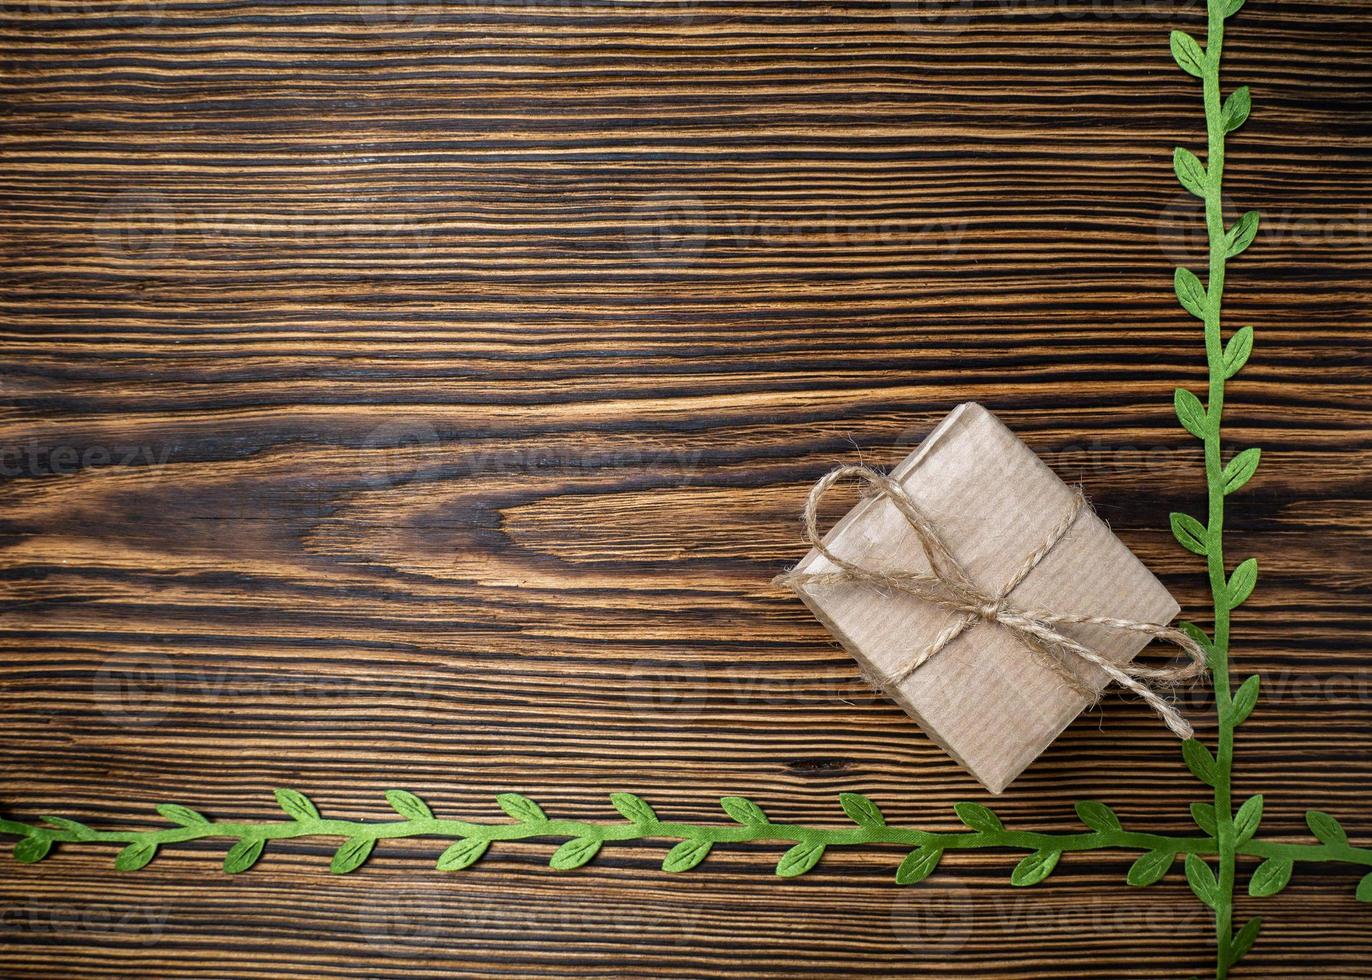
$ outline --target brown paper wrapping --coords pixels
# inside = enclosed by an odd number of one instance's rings
[[[989,622],[974,625],[898,685],[887,681],[958,615],[901,592],[844,582],[804,584],[796,589],[814,614],[934,741],[993,793],[1001,793],[1090,702],[1005,629]],[[891,474],[936,525],[952,553],[978,585],[997,591],[1047,538],[1071,506],[1074,492],[982,405],[966,403],[957,407]],[[1085,508],[1068,534],[1009,597],[1017,607],[1169,624],[1180,609],[1166,589],[1090,509]],[[912,529],[890,501],[876,496],[858,503],[823,539],[835,555],[874,569],[929,570]],[[1069,626],[1062,631],[1116,662],[1130,661],[1147,643],[1146,637],[1095,626]],[[1074,660],[1072,669],[1089,689],[1100,691],[1108,680],[1099,668]],[[795,569],[806,574],[833,571],[835,566],[813,549]]]

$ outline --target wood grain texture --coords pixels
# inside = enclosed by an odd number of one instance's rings
[[[1169,62],[1167,29],[1203,30],[1201,5],[1183,0],[796,4],[705,2],[210,3],[203,0],[31,0],[5,6],[0,24],[4,294],[0,299],[0,572],[3,576],[0,799],[10,817],[54,812],[111,825],[151,825],[151,803],[176,800],[217,816],[270,816],[273,785],[304,789],[332,816],[381,817],[384,788],[409,787],[445,816],[495,817],[494,794],[525,790],[556,815],[610,818],[609,791],[637,791],[671,819],[717,820],[717,797],[741,792],[793,821],[838,822],[837,791],[869,792],[894,822],[949,829],[952,802],[980,792],[891,705],[872,693],[799,602],[766,583],[803,553],[797,519],[806,487],[838,459],[893,464],[953,403],[987,403],[1067,480],[1080,480],[1115,529],[1198,617],[1208,598],[1198,563],[1171,543],[1165,516],[1202,500],[1199,449],[1174,424],[1171,388],[1203,379],[1200,331],[1171,298],[1171,267],[1201,257],[1199,209],[1171,177],[1171,147],[1201,141],[1199,90]],[[109,855],[70,847],[35,867],[0,861],[5,977],[585,977],[834,976],[1174,978],[1207,970],[1211,930],[1178,874],[1150,890],[1127,889],[1125,856],[1072,857],[1034,893],[1008,888],[1008,855],[959,856],[917,889],[894,886],[895,851],[832,854],[805,879],[777,880],[775,846],[720,848],[694,873],[662,875],[662,847],[612,845],[586,870],[551,873],[547,845],[503,845],[461,876],[433,871],[434,846],[392,843],[349,878],[330,878],[324,845],[276,845],[250,875],[222,877],[220,846],[173,848],[139,874],[111,878]],[[1370,302],[1372,5],[1249,0],[1226,39],[1227,81],[1253,84],[1254,118],[1232,137],[1227,185],[1235,209],[1260,208],[1265,228],[1229,275],[1228,324],[1254,323],[1258,348],[1226,406],[1231,444],[1263,446],[1263,469],[1231,506],[1229,551],[1261,560],[1262,582],[1236,622],[1235,670],[1264,672],[1264,701],[1241,735],[1237,792],[1267,794],[1264,834],[1303,836],[1302,809],[1315,803],[1371,833],[1367,788],[1372,775]],[[1183,776],[1175,743],[1143,706],[1114,700],[1078,722],[997,804],[1009,823],[1064,830],[1076,798],[1108,800],[1130,826],[1184,832],[1197,786]],[[1248,977],[1369,977],[1372,925],[1349,870],[1302,869],[1282,896],[1237,905],[1267,920]]]

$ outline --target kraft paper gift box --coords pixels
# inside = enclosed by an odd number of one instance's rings
[[[942,748],[993,793],[1000,793],[1091,703],[1109,680],[1099,667],[1072,657],[1063,664],[1079,681],[1076,687],[1001,624],[978,621],[898,683],[914,654],[963,616],[902,591],[854,581],[811,581],[791,585],[816,616],[877,682]],[[976,585],[989,592],[1001,589],[1069,514],[1077,495],[988,410],[973,402],[957,406],[891,474],[938,530],[949,551]],[[1008,596],[1020,608],[1168,624],[1179,611],[1178,603],[1088,506],[1082,508],[1068,531]],[[924,572],[931,570],[911,525],[888,498],[878,495],[862,500],[821,539],[836,557],[870,568]],[[1092,625],[1070,625],[1060,631],[1118,664],[1133,659],[1149,641],[1145,636]],[[814,548],[792,574],[820,574],[838,569]]]

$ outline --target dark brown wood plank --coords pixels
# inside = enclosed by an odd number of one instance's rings
[[[296,785],[333,815],[383,816],[382,790],[404,785],[447,816],[493,817],[495,793],[521,789],[559,815],[607,818],[609,791],[636,791],[673,818],[719,820],[718,796],[743,793],[794,821],[838,822],[837,791],[869,792],[894,822],[949,829],[952,803],[980,791],[858,674],[799,604],[766,583],[800,553],[798,513],[807,485],[839,459],[894,463],[957,401],[984,401],[1092,501],[1198,619],[1208,596],[1196,562],[1171,543],[1165,515],[1202,499],[1199,451],[1174,426],[1170,391],[1204,376],[1200,334],[1171,298],[1171,267],[1201,260],[1200,211],[1171,177],[1171,148],[1203,137],[1198,88],[1171,66],[1165,32],[1203,29],[1201,5],[1046,3],[263,3],[47,1],[10,5],[0,20],[4,296],[0,296],[1,804],[18,819],[56,811],[104,825],[148,825],[154,802],[177,800],[217,816],[270,816],[272,786]],[[36,867],[0,861],[5,977],[743,976],[1188,977],[1208,970],[1211,928],[1178,876],[1146,891],[1124,885],[1125,855],[1076,856],[1034,893],[1009,888],[1007,855],[960,855],[917,889],[894,886],[895,850],[834,854],[803,880],[775,878],[776,846],[722,848],[690,875],[661,874],[662,846],[619,845],[574,874],[547,870],[547,844],[504,845],[460,877],[435,872],[433,846],[393,842],[351,877],[330,877],[324,845],[280,844],[247,876],[224,878],[214,846],[171,848],[139,874],[111,877],[104,854],[68,847]],[[1364,828],[1372,749],[1369,364],[1372,37],[1363,0],[1286,4],[1249,0],[1226,40],[1227,79],[1254,87],[1253,119],[1232,137],[1227,186],[1234,209],[1260,208],[1264,232],[1229,274],[1228,322],[1257,327],[1255,357],[1229,393],[1229,438],[1265,450],[1262,471],[1232,506],[1229,550],[1260,557],[1263,581],[1236,623],[1235,669],[1264,673],[1264,701],[1240,737],[1238,791],[1266,793],[1265,834],[1302,836],[1304,808],[1317,804]],[[1183,775],[1174,741],[1140,705],[1111,700],[1075,724],[996,806],[1016,826],[1065,829],[1077,798],[1108,800],[1130,826],[1184,832],[1197,787]],[[1366,978],[1372,931],[1349,870],[1304,869],[1278,898],[1237,902],[1267,922],[1247,976]]]

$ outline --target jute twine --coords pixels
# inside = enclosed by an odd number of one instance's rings
[[[1193,728],[1171,703],[1146,682],[1172,685],[1202,675],[1206,670],[1205,651],[1185,632],[1165,625],[1112,617],[1079,615],[1018,607],[1008,598],[1068,533],[1087,504],[1078,492],[1066,514],[1040,547],[1030,554],[998,592],[988,592],[976,585],[945,545],[937,529],[898,482],[864,465],[838,466],[815,483],[808,496],[804,513],[805,535],[810,544],[839,570],[816,573],[787,572],[773,581],[788,587],[856,582],[903,592],[962,615],[916,652],[887,682],[898,685],[978,622],[992,623],[1010,631],[1032,651],[1037,660],[1056,672],[1073,689],[1094,703],[1098,692],[1085,685],[1066,664],[1071,657],[1099,667],[1112,681],[1143,699],[1179,738],[1192,738]],[[855,477],[877,495],[891,501],[913,529],[931,569],[927,572],[869,569],[840,557],[824,546],[818,526],[818,508],[823,497],[837,482]],[[1089,625],[1116,631],[1137,633],[1177,646],[1189,656],[1189,661],[1156,669],[1132,663],[1118,664],[1060,631],[1060,626]]]

